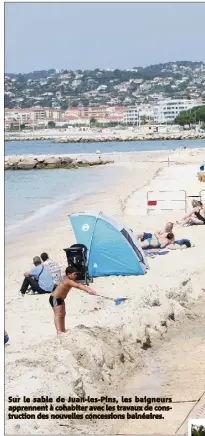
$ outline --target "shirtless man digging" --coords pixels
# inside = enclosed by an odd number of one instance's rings
[[[96,291],[82,284],[76,282],[78,273],[74,267],[67,267],[65,272],[66,276],[65,278],[57,287],[51,294],[49,298],[49,302],[54,312],[54,321],[56,329],[58,334],[65,332],[65,317],[66,313],[65,308],[65,304],[64,300],[71,289],[74,288],[82,290],[92,295],[97,295]]]

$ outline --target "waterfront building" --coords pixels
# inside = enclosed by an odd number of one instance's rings
[[[118,106],[104,106],[82,107],[80,106],[76,108],[68,108],[65,112],[64,120],[70,123],[75,124],[80,123],[89,124],[91,120],[95,119],[97,123],[101,123],[118,122],[123,122],[123,114],[126,107]]]
[[[150,121],[154,119],[153,109],[151,105],[141,104],[142,105],[128,106],[125,110],[123,116],[123,123],[129,125],[138,125],[146,120]]]
[[[153,106],[154,120],[157,123],[170,123],[174,121],[176,117],[180,114],[180,112],[191,110],[192,108],[200,105],[205,103],[203,103],[198,100],[178,99],[174,100],[175,99],[171,99],[167,100],[164,100],[160,101],[155,105]]]
[[[19,126],[24,124],[29,125],[37,125],[41,123],[50,121],[59,122],[63,120],[63,111],[53,108],[47,108],[35,107],[33,108],[28,108],[22,109],[18,108],[12,109],[5,109],[4,118],[5,124],[5,128],[9,128],[11,125],[15,126]]]

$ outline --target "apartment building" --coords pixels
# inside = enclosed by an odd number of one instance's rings
[[[58,109],[47,107],[44,108],[38,107],[34,108],[31,108],[31,119],[35,121],[36,122],[38,122],[46,120],[61,121],[62,119],[63,111],[62,111],[59,109]]]
[[[31,122],[31,115],[30,110],[26,109],[5,109],[4,118],[4,126],[6,130],[12,126],[19,126],[23,124],[30,124]]]
[[[30,110],[26,109],[5,109],[5,113],[4,116],[5,122],[10,121],[19,121],[22,123],[24,123],[31,119],[31,115]]]
[[[158,123],[169,123],[174,121],[176,117],[181,113],[179,112],[190,110],[194,107],[204,103],[199,101],[195,100],[177,99],[179,100],[168,99],[170,100],[164,100],[160,101],[153,107],[154,117],[154,121]]]
[[[5,128],[8,128],[11,124],[15,125],[26,124],[39,124],[43,122],[45,123],[48,121],[52,120],[56,122],[62,121],[63,117],[63,111],[53,108],[48,108],[34,107],[36,108],[32,108],[18,109],[20,108],[12,109],[5,109],[4,120],[5,118]]]
[[[134,125],[139,123],[139,107],[135,106],[129,106],[131,107],[127,107],[123,115],[123,123],[126,124]]]
[[[64,120],[70,122],[84,122],[85,124],[89,124],[91,119],[95,119],[97,122],[102,123],[107,122],[116,121],[120,122],[123,121],[123,114],[125,109],[124,107],[116,106],[111,107],[109,106],[98,106],[94,107],[86,107],[70,108],[65,111],[65,113]]]
[[[123,123],[125,124],[132,125],[136,125],[140,123],[142,118],[143,117],[147,119],[148,120],[152,120],[154,117],[153,109],[151,105],[147,105],[139,104],[141,105],[131,106],[126,108],[123,115]]]

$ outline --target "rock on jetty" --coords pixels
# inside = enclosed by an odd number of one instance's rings
[[[41,155],[37,156],[33,155],[13,155],[5,157],[4,170],[19,170],[42,169],[67,168],[67,169],[83,167],[87,167],[107,164],[112,163],[114,162],[110,160],[102,160],[100,156],[91,156],[84,158],[84,156],[75,156],[72,158],[67,155]]]
[[[183,140],[188,140],[205,139],[205,134],[193,131],[183,131],[185,132],[161,134],[163,133],[137,134],[127,134],[126,132],[122,132],[119,134],[104,135],[100,134],[95,134],[88,136],[86,134],[82,136],[78,134],[74,136],[70,135],[59,136],[36,135],[25,136],[25,134],[21,134],[16,136],[5,136],[5,141],[31,141],[35,140],[44,141],[50,141],[56,143],[76,143],[113,142],[149,141]]]

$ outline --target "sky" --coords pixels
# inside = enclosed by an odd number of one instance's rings
[[[74,70],[79,69],[112,68],[127,69],[139,66],[147,66],[153,64],[179,60],[205,61],[205,34],[204,29],[205,3],[94,3],[5,3],[5,72],[10,73],[23,73],[50,68]]]

